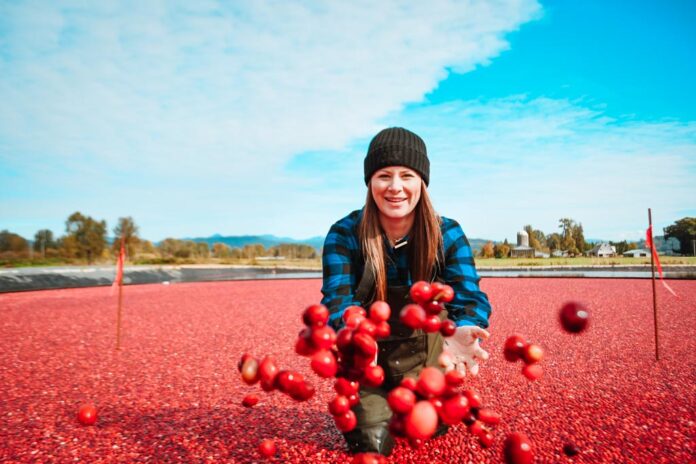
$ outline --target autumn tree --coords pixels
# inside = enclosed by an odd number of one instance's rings
[[[481,252],[481,257],[484,258],[492,258],[495,256],[494,251],[494,247],[493,242],[489,241],[482,247]]]
[[[678,240],[680,245],[679,252],[683,255],[696,254],[695,246],[693,242],[696,238],[696,217],[684,217],[673,224],[664,228],[663,230],[666,239],[673,237]]]
[[[213,257],[222,259],[231,257],[231,252],[232,250],[230,246],[224,243],[217,242],[219,243],[213,243],[213,247],[212,251]]]
[[[9,232],[8,230],[2,230],[0,233],[0,253],[10,259],[22,257],[26,257],[28,254],[28,241],[16,233]]]
[[[505,239],[505,241],[501,244],[495,244],[493,248],[493,253],[496,259],[497,258],[506,258],[509,256],[510,252],[510,247],[507,241],[507,239]]]
[[[55,250],[58,246],[56,241],[51,230],[47,229],[43,229],[36,232],[34,237],[33,250],[36,252],[40,252],[42,257],[46,257],[46,250],[50,249]]]
[[[101,256],[106,246],[106,232],[107,226],[105,220],[97,221],[89,216],[82,215],[80,212],[75,212],[66,220],[66,226],[67,236],[73,238],[76,248],[76,254],[78,258],[85,259],[91,264],[95,258]]]

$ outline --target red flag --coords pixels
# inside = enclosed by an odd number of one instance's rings
[[[121,244],[117,264],[117,270],[115,279],[112,285],[114,287],[122,285],[123,281],[123,269],[125,258],[125,242],[122,237]]]
[[[675,292],[668,286],[664,279],[663,274],[662,268],[659,259],[658,254],[654,245],[653,236],[652,225],[650,225],[646,232],[646,247],[650,249],[655,263],[658,271],[659,276],[663,285],[672,295],[677,296]]]

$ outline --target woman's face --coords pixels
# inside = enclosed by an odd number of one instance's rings
[[[372,195],[381,214],[392,219],[397,219],[404,218],[412,214],[421,197],[421,177],[417,172],[409,168],[401,166],[391,166],[377,170],[370,179],[370,187]]]

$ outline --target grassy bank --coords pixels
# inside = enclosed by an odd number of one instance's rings
[[[534,259],[528,258],[504,258],[500,259],[492,258],[475,258],[477,268],[523,267],[548,266],[616,266],[639,265],[650,265],[650,257],[635,258],[621,257],[606,258],[586,257],[576,257],[574,258],[538,258]],[[662,256],[659,261],[664,265],[696,265],[696,257],[690,256],[682,257]]]

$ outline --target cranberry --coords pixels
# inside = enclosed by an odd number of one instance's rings
[[[434,333],[440,331],[441,323],[440,318],[436,315],[428,315],[424,320],[422,325],[422,329],[427,333]]]
[[[386,457],[381,455],[377,453],[370,452],[368,453],[360,453],[353,456],[352,464],[386,464],[387,462]]]
[[[354,412],[351,410],[349,410],[345,413],[337,416],[334,416],[334,420],[338,429],[342,432],[348,432],[354,429],[357,424],[357,419]]]
[[[359,383],[354,381],[350,381],[344,378],[338,378],[335,383],[334,386],[335,391],[340,395],[349,396],[358,393],[359,387]]]
[[[405,415],[399,414],[394,414],[389,424],[389,430],[392,435],[396,437],[406,437],[405,430]]]
[[[469,411],[468,401],[466,397],[460,394],[457,394],[443,401],[442,409],[440,412],[440,416],[445,424],[454,425],[462,421],[465,416]]]
[[[327,350],[318,350],[311,358],[311,367],[315,373],[321,377],[328,378],[335,377],[337,370],[337,363],[333,354]]]
[[[543,357],[543,350],[541,346],[537,344],[528,344],[523,351],[523,358],[525,363],[530,364],[538,363]]]
[[[451,302],[454,298],[454,290],[449,285],[444,285],[442,289],[438,293],[434,295],[433,299],[438,301],[445,302]]]
[[[330,413],[335,416],[339,415],[344,414],[349,410],[351,406],[348,398],[342,395],[338,395],[332,400],[328,404],[328,408]]]
[[[496,425],[500,423],[501,419],[501,415],[493,410],[489,408],[479,408],[477,415],[478,419],[484,423],[490,425]]]
[[[416,304],[409,304],[402,309],[400,313],[400,319],[403,324],[415,330],[421,328],[425,319],[426,315],[424,309],[420,306]]]
[[[373,359],[378,349],[377,343],[373,337],[364,333],[355,333],[353,336],[353,345],[365,356]]]
[[[359,393],[355,393],[347,396],[349,403],[351,407],[355,406],[360,403],[360,398],[358,394]]]
[[[385,338],[389,337],[391,333],[391,329],[389,323],[385,321],[380,321],[382,322],[377,323],[375,334],[376,338]]]
[[[248,407],[252,407],[256,405],[259,401],[258,395],[250,394],[246,396],[245,396],[243,400],[242,401],[243,406]]]
[[[428,401],[419,401],[414,406],[410,413],[406,414],[404,429],[407,436],[411,439],[418,439],[425,440],[434,434],[438,423],[438,415],[434,406]]]
[[[295,350],[296,353],[301,356],[311,356],[317,350],[311,343],[308,339],[300,336],[296,341]]]
[[[279,370],[274,360],[271,357],[267,356],[262,359],[262,360],[258,368],[258,373],[261,381],[268,385],[273,385],[275,378],[278,374]]]
[[[259,371],[258,373],[259,363],[254,357],[246,359],[244,362],[241,369],[241,374],[243,381],[249,385],[255,384],[259,379]]]
[[[306,308],[304,312],[302,317],[305,324],[309,327],[319,327],[324,326],[328,322],[329,316],[329,312],[326,306],[319,304],[315,304]]]
[[[401,386],[399,386],[390,391],[387,396],[387,401],[393,412],[400,414],[406,414],[411,411],[416,401],[416,397],[412,390]]]
[[[311,339],[312,343],[316,348],[321,349],[329,349],[333,346],[336,341],[336,334],[332,327],[326,326],[314,328],[311,333]]]
[[[504,345],[504,355],[505,359],[511,362],[517,361],[519,359],[523,356],[523,352],[527,344],[525,340],[520,334],[515,334],[509,337],[508,337]]]
[[[304,381],[303,375],[292,371],[285,370],[281,370],[278,374],[275,379],[275,387],[279,390],[284,393],[288,393],[292,390],[294,386]]]
[[[485,433],[485,429],[484,425],[481,421],[477,420],[476,420],[468,426],[468,429],[470,433],[478,437],[479,436]]]
[[[534,457],[534,455],[532,447],[528,437],[524,433],[514,432],[507,436],[504,442],[504,455],[507,464],[532,464]]]
[[[533,381],[537,379],[543,375],[543,370],[540,364],[528,364],[523,367],[522,372],[524,376]]]
[[[560,322],[565,331],[572,333],[578,333],[582,332],[587,328],[589,320],[589,312],[583,304],[578,302],[567,302],[561,309],[559,313]]]
[[[258,449],[260,454],[264,457],[268,458],[273,456],[277,453],[277,448],[274,441],[269,439],[263,439],[259,445]]]
[[[248,353],[244,353],[241,358],[237,365],[239,371],[241,374],[242,368],[242,367],[245,361],[253,357],[252,355]]]
[[[463,393],[466,397],[469,402],[469,406],[472,408],[479,408],[483,405],[482,399],[478,392],[472,389],[468,389],[463,391]]]
[[[491,446],[492,445],[494,441],[494,437],[491,431],[486,430],[482,434],[478,435],[479,441],[481,445],[483,448],[487,448]]]
[[[370,319],[376,323],[383,322],[388,320],[391,314],[391,310],[388,304],[384,301],[375,301],[370,307],[369,311]]]
[[[400,387],[401,386],[415,392],[417,387],[417,379],[413,377],[407,376],[408,377],[404,377],[400,383]]]
[[[428,315],[439,315],[444,308],[444,307],[440,302],[434,301],[430,301],[422,305]]]
[[[418,393],[425,398],[430,398],[439,396],[444,392],[446,384],[444,374],[439,369],[432,367],[425,367],[420,373],[416,388]]]
[[[379,365],[373,364],[369,364],[365,369],[363,379],[364,384],[369,387],[379,387],[384,382],[385,376],[383,369]]]
[[[457,327],[455,322],[449,319],[445,319],[447,320],[442,321],[440,328],[440,333],[441,333],[443,337],[449,337],[455,334],[456,330]]]
[[[466,426],[470,426],[477,421],[476,416],[470,411],[463,417],[462,421]]]
[[[83,404],[79,409],[77,415],[77,420],[83,425],[90,426],[95,424],[97,419],[97,411],[96,407],[92,404]]]
[[[336,345],[338,349],[342,352],[347,353],[351,351],[352,347],[353,329],[345,327],[338,331],[336,338]]]
[[[432,287],[428,282],[424,281],[418,281],[411,286],[410,291],[410,296],[412,300],[416,303],[420,304],[424,304],[432,298]]]
[[[445,375],[445,380],[448,386],[451,386],[455,387],[460,385],[464,383],[465,378],[464,374],[454,368],[453,370],[448,371]]]
[[[371,337],[375,337],[376,332],[377,328],[376,323],[369,319],[364,319],[360,324],[357,329],[357,333],[364,333],[371,336]]]
[[[356,315],[360,316],[364,318],[367,314],[363,307],[358,306],[354,305],[346,308],[343,314],[344,321],[349,317],[355,315]]]
[[[297,401],[304,401],[309,400],[315,393],[315,387],[306,381],[302,381],[292,386],[292,387],[289,393],[290,397]]]

